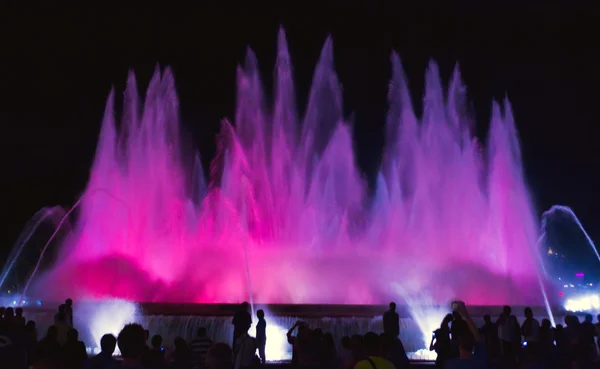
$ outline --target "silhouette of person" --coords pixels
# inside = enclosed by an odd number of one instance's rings
[[[122,360],[120,364],[117,368],[140,368],[142,355],[144,354],[146,343],[145,333],[142,326],[134,323],[135,324],[129,324],[124,327],[119,334],[117,340],[117,344],[121,354]]]
[[[233,340],[233,346],[235,351],[235,342],[238,337],[245,333],[247,333],[252,323],[252,319],[249,310],[249,306],[248,302],[243,302],[240,306],[238,310],[235,314],[232,320],[232,323],[234,327]]]
[[[500,345],[498,334],[498,328],[496,324],[491,321],[491,316],[487,313],[484,317],[484,324],[480,330],[481,335],[487,352],[489,356],[493,357],[497,357],[499,355]]]
[[[72,328],[74,327],[73,322],[73,302],[71,298],[69,298],[65,300],[65,308],[66,318],[68,325]]]
[[[59,306],[57,314],[55,314],[54,319],[54,324],[58,330],[58,334],[57,338],[60,344],[62,345],[66,342],[67,338],[67,333],[70,329],[66,312],[66,306],[67,305],[63,304]]]
[[[227,344],[223,343],[217,343],[208,350],[206,357],[206,367],[209,369],[228,369],[233,368],[233,351]]]
[[[14,325],[14,309],[11,307],[7,307],[4,312],[3,319],[2,318],[3,323],[3,327],[6,333],[10,334],[11,336],[13,331]]]
[[[595,361],[597,354],[595,338],[596,334],[595,329],[593,322],[593,316],[590,314],[586,314],[583,321],[580,325],[580,329],[579,329],[581,348],[586,354],[585,356],[591,358]]]
[[[162,346],[163,340],[162,336],[158,335],[154,335],[151,340],[151,349],[142,356],[142,362],[146,367],[151,368],[161,368],[164,366],[165,358],[165,352]]]
[[[384,313],[383,318],[384,334],[394,337],[398,337],[400,332],[399,323],[399,316],[396,310],[396,305],[393,301],[389,305],[389,310]]]
[[[24,327],[26,323],[25,319],[23,315],[23,308],[21,307],[17,307],[15,310],[15,315],[14,320],[15,324],[18,328],[22,328]]]
[[[193,339],[190,346],[192,353],[192,365],[194,369],[201,369],[205,368],[206,364],[206,359],[207,353],[210,348],[213,344],[212,340],[207,336],[207,332],[206,327],[201,327],[198,329],[197,338]]]
[[[47,331],[45,337],[41,339],[38,343],[36,347],[36,362],[44,362],[48,365],[58,365],[60,361],[61,353],[61,346],[57,339],[58,335],[58,330],[56,326],[50,326]]]
[[[108,369],[115,365],[116,361],[112,356],[114,352],[116,347],[117,339],[111,334],[105,334],[101,339],[100,343],[101,347],[101,352],[89,360],[89,364],[90,369]]]
[[[410,367],[410,360],[409,360],[402,342],[399,338],[390,336],[384,333],[381,333],[380,337],[382,348],[382,353],[387,355],[383,356],[390,361],[395,365],[396,369],[402,369]]]
[[[512,310],[510,306],[503,306],[503,311],[496,323],[498,327],[499,335],[501,342],[502,354],[510,360],[513,360],[517,355],[520,347],[520,326],[515,316],[511,314]]]
[[[458,338],[464,334],[464,333],[470,331],[467,323],[462,317],[458,311],[454,311],[452,314],[453,318],[452,324],[450,332],[451,332],[451,341],[458,345]]]
[[[386,358],[382,351],[381,339],[375,332],[369,332],[365,334],[363,339],[366,356],[361,360],[357,362],[354,368],[357,369],[370,369],[374,368],[381,369],[394,369],[396,368],[394,364]]]
[[[521,334],[523,337],[525,343],[527,341],[526,348],[527,353],[535,353],[537,349],[537,345],[539,341],[540,327],[539,321],[534,318],[533,312],[530,307],[526,307],[524,310],[525,319],[521,327]]]
[[[24,330],[24,339],[26,347],[28,365],[33,365],[36,360],[36,351],[35,351],[38,340],[37,334],[37,330],[35,321],[29,320],[26,324]]]
[[[450,324],[454,319],[453,314],[447,314],[442,321],[440,327],[433,332],[433,336],[429,347],[430,351],[435,351],[437,355],[436,362],[436,367],[443,368],[446,360],[455,356],[455,352],[454,347],[450,338]]]
[[[75,329],[70,329],[67,333],[67,338],[66,342],[63,347],[63,365],[64,369],[78,369],[83,367],[87,358],[87,354],[85,344],[79,340],[78,331]]]
[[[266,344],[266,323],[264,311],[262,309],[258,309],[256,315],[257,313],[258,322],[256,328],[256,342],[260,359],[262,364],[265,364],[266,360],[265,352]]]
[[[190,347],[185,340],[181,337],[176,337],[174,340],[174,345],[175,349],[170,358],[169,362],[171,362],[171,367],[179,369],[186,369],[191,368],[192,356]]]
[[[240,335],[236,337],[236,343],[234,349],[234,369],[246,369],[254,366],[255,362],[255,353],[257,348],[256,343],[256,339],[249,336],[247,330]]]

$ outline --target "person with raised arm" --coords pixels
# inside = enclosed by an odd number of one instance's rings
[[[432,338],[429,349],[436,352],[437,356],[435,364],[437,368],[444,368],[445,361],[456,356],[455,347],[454,347],[450,338],[450,324],[454,321],[454,316],[451,314],[447,314],[444,318],[439,328],[433,332]]]
[[[459,357],[447,360],[444,365],[444,369],[483,369],[487,368],[487,361],[485,348],[478,329],[468,313],[465,303],[461,301],[454,302],[456,305],[455,311],[459,314],[466,324],[468,330],[461,331],[457,340],[459,352]]]

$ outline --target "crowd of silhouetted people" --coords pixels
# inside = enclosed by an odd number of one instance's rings
[[[532,309],[528,307],[524,309],[524,321],[519,323],[510,306],[505,306],[495,323],[488,314],[484,316],[484,325],[479,328],[475,327],[467,312],[460,307],[444,318],[439,329],[434,332],[430,346],[437,354],[436,366],[440,368],[481,368],[582,369],[600,368],[599,345],[597,339],[600,335],[600,314],[595,325],[591,315],[586,315],[582,323],[576,315],[566,315],[563,325],[558,323],[554,329],[549,319],[542,319],[541,324],[534,316]]]
[[[101,352],[90,356],[73,325],[73,302],[68,298],[54,316],[54,322],[39,341],[35,322],[26,320],[22,308],[0,308],[0,369],[116,369],[120,368],[153,369],[241,369],[258,368],[266,363],[266,322],[263,310],[257,310],[256,332],[250,332],[252,320],[248,303],[243,303],[233,317],[233,331],[232,344],[211,342],[205,327],[199,327],[195,338],[189,342],[178,336],[170,345],[175,348],[166,352],[161,335],[152,335],[139,324],[127,324],[116,337],[111,334],[104,335],[101,340]],[[489,315],[484,316],[484,325],[478,328],[471,318],[464,303],[457,301],[433,335],[429,349],[437,353],[436,367],[450,369],[492,368],[503,369],[585,369],[600,368],[599,344],[597,339],[600,335],[600,314],[595,325],[591,315],[586,315],[582,323],[575,315],[567,315],[564,320],[565,326],[558,324],[554,329],[548,319],[538,321],[529,307],[524,310],[525,319],[521,324],[507,305],[494,323]],[[292,366],[303,368],[378,369],[403,369],[411,366],[400,337],[400,326],[395,304],[391,302],[390,309],[383,314],[383,333],[370,332],[341,338],[341,352],[337,351],[333,335],[299,321],[287,332],[287,339],[292,351]]]
[[[189,343],[179,337],[174,340],[173,345],[174,349],[167,355],[163,346],[163,341],[161,335],[155,335],[150,338],[150,333],[138,324],[130,324],[124,327],[117,338],[111,334],[105,334],[100,341],[101,350],[98,354],[90,356],[84,343],[79,338],[79,333],[73,326],[73,302],[69,298],[57,309],[53,323],[39,341],[35,321],[26,321],[22,308],[0,308],[0,369],[20,369],[24,368],[41,369],[111,369],[126,368],[169,369],[197,369],[210,368],[207,364],[208,352],[216,346],[217,355],[223,345],[214,345],[207,335],[206,327],[198,328],[197,336]],[[120,356],[114,355],[118,346]]]

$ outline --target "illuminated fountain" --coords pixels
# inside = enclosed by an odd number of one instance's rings
[[[108,99],[91,175],[68,237],[63,241],[54,268],[36,273],[28,294],[55,301],[67,295],[79,299],[117,298],[145,302],[240,302],[252,296],[258,303],[375,304],[401,300],[416,308],[425,301],[432,308],[459,297],[471,305],[542,304],[538,282],[537,227],[522,171],[519,145],[510,106],[493,104],[487,144],[481,146],[473,137],[470,117],[466,112],[466,92],[456,68],[447,90],[442,86],[435,63],[428,66],[422,115],[414,113],[400,59],[393,53],[385,151],[374,194],[368,191],[367,182],[355,164],[352,129],[344,120],[341,88],[334,69],[332,40],[326,41],[315,71],[307,105],[302,115],[298,113],[290,59],[283,31],[279,36],[272,103],[265,99],[255,56],[249,49],[244,65],[237,70],[237,108],[233,125],[223,120],[216,157],[207,172],[201,167],[198,155],[181,151],[177,98],[171,70],[156,71],[143,101],[139,97],[134,76],[129,75],[121,120],[115,120],[114,93]],[[431,324],[440,324],[436,319],[416,319],[425,337],[430,337]]]
[[[585,312],[597,314],[600,310],[600,295],[596,283],[599,277],[597,271],[600,265],[600,256],[595,244],[571,208],[561,205],[555,205],[542,214],[542,225],[540,235],[540,242],[547,250],[547,256],[550,260],[544,271],[549,274],[549,279],[554,280],[556,286],[564,301],[563,305],[565,310],[575,312]],[[587,276],[590,280],[585,280],[586,275],[582,270],[590,272]],[[567,233],[565,228],[570,229]]]

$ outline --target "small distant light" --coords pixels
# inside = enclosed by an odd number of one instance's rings
[[[11,290],[6,291],[8,292],[9,295],[11,292]]]
[[[561,280],[560,276],[558,279],[559,280]]]
[[[564,296],[564,292],[560,291],[559,293],[558,291],[558,296],[560,297]]]
[[[21,305],[26,305],[26,301],[24,299],[21,303]]]
[[[16,299],[15,302],[14,300],[12,304],[14,305],[18,304],[17,303]]]
[[[576,273],[575,276],[580,278],[583,277],[584,277],[584,273]]]
[[[37,300],[36,303],[36,305],[41,306],[42,304],[40,300]]]
[[[567,288],[569,288],[569,286],[570,285],[566,284],[562,287]]]

